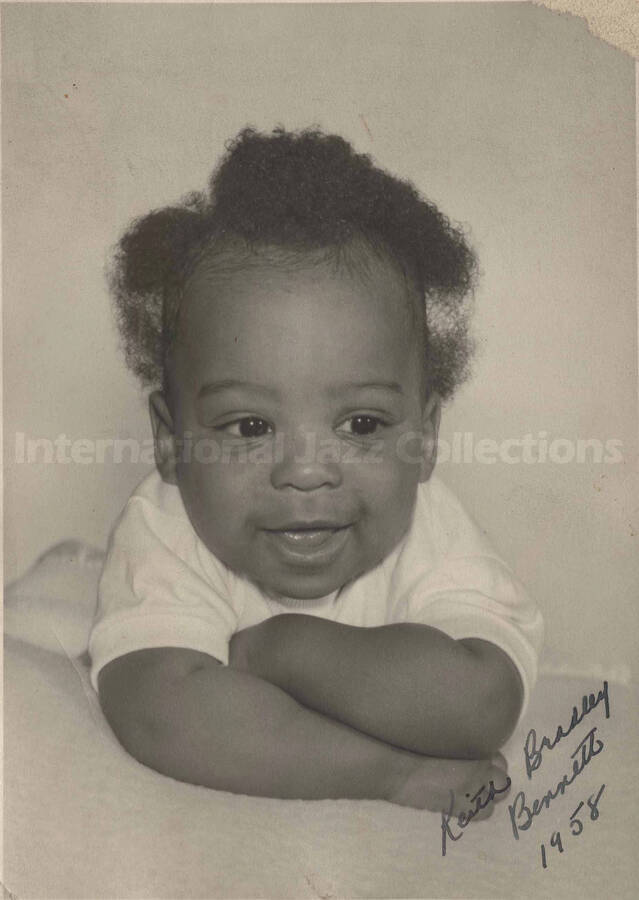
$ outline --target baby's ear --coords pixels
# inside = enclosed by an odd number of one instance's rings
[[[149,409],[154,439],[154,449],[156,465],[164,481],[171,484],[177,484],[176,466],[177,462],[176,442],[172,417],[164,394],[160,391],[153,391],[149,398]]]
[[[430,477],[436,464],[438,435],[441,413],[441,399],[437,392],[432,391],[426,401],[423,412],[422,423],[423,446],[420,481],[425,483]]]

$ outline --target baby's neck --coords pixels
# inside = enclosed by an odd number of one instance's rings
[[[294,598],[288,597],[272,592],[267,593],[268,600],[280,606],[293,610],[304,610],[317,607],[322,607],[327,606],[334,602],[340,592],[339,589],[325,596],[317,598]]]

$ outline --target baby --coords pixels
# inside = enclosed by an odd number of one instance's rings
[[[138,219],[120,241],[110,277],[128,364],[154,390],[149,398],[158,469],[135,491],[114,529],[100,586],[99,611],[90,642],[92,677],[105,713],[121,744],[139,761],[174,778],[227,791],[283,798],[369,798],[420,808],[462,811],[506,788],[505,763],[497,752],[514,728],[534,682],[542,627],[538,611],[452,495],[433,475],[440,407],[466,373],[469,348],[466,298],[472,290],[476,263],[462,233],[407,183],[390,176],[340,138],[316,131],[259,133],[247,128],[229,147],[205,194]]]

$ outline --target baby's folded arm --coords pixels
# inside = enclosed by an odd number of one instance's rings
[[[349,626],[312,616],[297,614],[282,614],[235,635],[231,642],[231,663],[277,685],[301,703],[383,741],[420,754],[451,758],[486,758],[499,749],[515,727],[522,705],[522,688],[519,675],[508,655],[491,643],[473,639],[457,641],[428,625],[404,623],[368,628]]]
[[[243,794],[300,799],[348,798],[384,799],[421,808],[438,801],[432,779],[410,788],[415,772],[431,765],[430,761],[385,744],[318,713],[304,708],[279,688],[249,674],[222,665],[209,655],[186,649],[159,648],[128,653],[104,666],[98,679],[102,708],[120,742],[138,761],[178,780]]]

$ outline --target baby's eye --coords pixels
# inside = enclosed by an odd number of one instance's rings
[[[271,424],[264,420],[256,416],[247,416],[231,422],[227,423],[220,429],[236,437],[249,438],[256,438],[272,433],[273,429]]]
[[[343,422],[338,430],[354,436],[368,436],[374,434],[381,427],[386,424],[381,419],[375,416],[363,414],[352,416]]]

